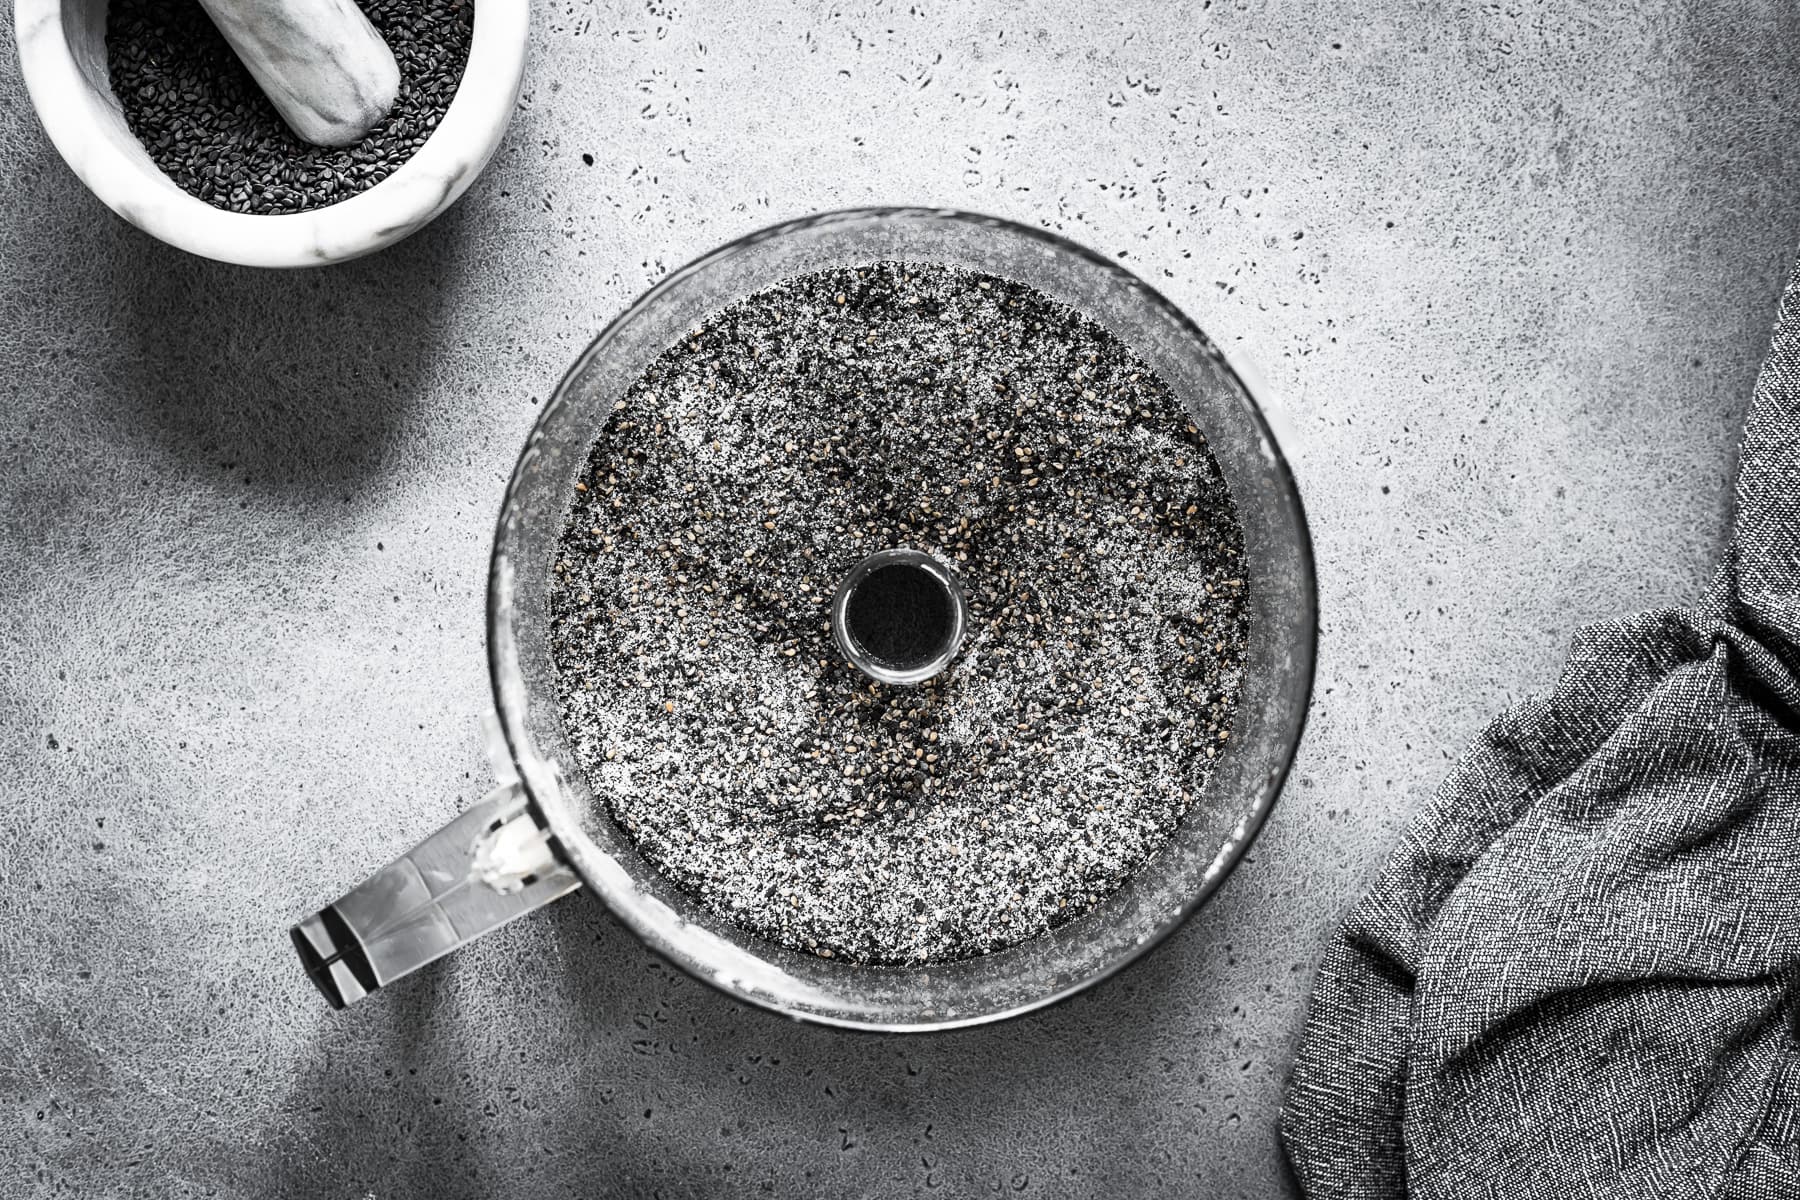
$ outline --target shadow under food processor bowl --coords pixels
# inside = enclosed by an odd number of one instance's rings
[[[333,1004],[344,1005],[538,905],[585,884],[645,943],[688,972],[736,998],[795,1018],[857,1029],[924,1032],[997,1020],[1044,1006],[1104,979],[1154,947],[1203,902],[1244,856],[1280,792],[1299,740],[1311,691],[1316,641],[1316,599],[1311,544],[1295,483],[1251,387],[1214,344],[1169,302],[1122,268],[1054,235],[996,219],[945,211],[886,209],[822,214],[749,235],[673,273],[606,328],[568,372],[530,435],[505,495],[492,558],[489,592],[489,657],[499,724],[502,786],[453,824],[293,930],[308,971]],[[723,307],[796,274],[883,260],[953,264],[1025,283],[1103,322],[1162,376],[1203,431],[1240,511],[1250,603],[1249,641],[1234,728],[1209,779],[1169,843],[1121,889],[1083,916],[1008,949],[963,960],[904,967],[855,965],[800,953],[748,934],[690,899],[644,860],[577,767],[559,711],[548,607],[559,537],[593,441],[615,403],[661,353]]]
[[[168,244],[207,258],[249,266],[283,268],[322,265],[352,259],[388,246],[418,230],[450,206],[481,171],[497,147],[517,102],[527,51],[529,24],[526,0],[481,0],[475,6],[470,54],[450,107],[418,151],[379,184],[337,203],[297,214],[259,215],[224,211],[186,192],[157,167],[129,127],[110,85],[105,41],[108,0],[15,0],[15,37],[24,81],[43,127],[67,164],[98,198],[122,218]]]

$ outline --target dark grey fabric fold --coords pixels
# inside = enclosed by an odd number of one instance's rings
[[[1500,715],[1460,760],[1327,948],[1282,1117],[1287,1153],[1310,1200],[1470,1197],[1704,1197],[1732,1200],[1800,1199],[1800,524],[1800,268],[1782,298],[1772,349],[1760,375],[1742,443],[1732,538],[1712,588],[1700,603],[1601,623],[1578,632],[1554,691]]]

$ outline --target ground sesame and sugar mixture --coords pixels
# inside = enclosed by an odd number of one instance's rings
[[[555,564],[551,637],[568,740],[597,794],[652,865],[707,907],[757,935],[818,955],[879,964],[943,961],[1002,949],[1089,911],[1161,849],[1202,790],[1231,726],[1248,628],[1241,526],[1205,439],[1164,383],[1103,326],[1021,284],[943,265],[883,263],[796,277],[727,307],[661,356],[610,412],[577,490]],[[839,582],[864,555],[898,545],[930,551],[954,568],[969,598],[968,641],[946,673],[915,689],[876,684],[845,661],[832,641],[827,610]]]

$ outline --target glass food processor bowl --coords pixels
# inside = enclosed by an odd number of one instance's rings
[[[489,585],[489,656],[500,729],[518,777],[456,823],[421,847],[294,930],[295,941],[315,978],[336,1004],[349,1001],[523,911],[585,884],[644,942],[679,967],[736,998],[798,1019],[869,1030],[926,1031],[978,1024],[1024,1013],[1079,992],[1147,953],[1197,908],[1243,857],[1277,799],[1299,741],[1311,692],[1316,644],[1315,570],[1302,503],[1285,459],[1245,373],[1169,301],[1121,267],[1053,234],[990,217],[943,210],[869,209],[814,215],[749,235],[675,271],[605,328],[568,371],[529,436],[507,490],[497,529]],[[1249,640],[1232,735],[1171,840],[1120,889],[1083,916],[1008,948],[974,958],[909,966],[861,966],[798,952],[746,933],[678,889],[643,858],[578,767],[560,714],[548,608],[560,534],[591,449],[613,406],[658,356],[722,308],[794,275],[885,260],[947,263],[1026,284],[1104,324],[1162,377],[1201,428],[1234,499],[1242,526],[1249,607]]]

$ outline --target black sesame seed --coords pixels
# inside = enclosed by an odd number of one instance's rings
[[[159,168],[187,192],[219,208],[254,214],[296,213],[335,203],[376,184],[412,156],[449,107],[467,59],[472,33],[472,6],[452,0],[359,0],[360,5],[394,52],[401,71],[400,91],[392,112],[360,143],[350,148],[314,146],[292,134],[200,5],[188,0],[112,0],[108,8],[106,41],[110,79],[128,125]]]

